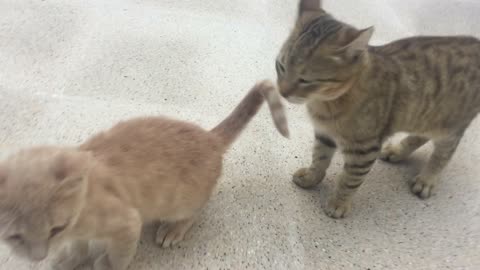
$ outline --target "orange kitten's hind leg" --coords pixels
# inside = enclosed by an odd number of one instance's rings
[[[171,222],[161,225],[158,229],[156,235],[156,244],[164,248],[169,248],[167,247],[173,246],[183,240],[185,235],[192,226],[194,222],[195,218],[187,219],[175,222]]]

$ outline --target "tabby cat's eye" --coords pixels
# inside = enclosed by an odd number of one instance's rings
[[[334,79],[319,79],[311,81],[303,79],[304,78],[299,78],[298,81],[299,84],[306,85],[311,85],[321,83],[340,83],[341,81]]]
[[[278,74],[283,74],[285,71],[285,69],[283,65],[278,61],[276,61],[276,69]]]
[[[51,229],[50,234],[50,238],[52,238],[60,233],[66,229],[67,225],[66,224],[62,226],[58,226]]]

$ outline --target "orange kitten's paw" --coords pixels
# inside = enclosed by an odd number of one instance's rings
[[[312,188],[318,185],[323,179],[325,175],[325,173],[319,174],[315,174],[308,168],[302,168],[298,170],[297,170],[293,176],[293,182],[297,185],[303,188]]]
[[[381,159],[387,162],[397,163],[398,162],[404,161],[404,160],[409,157],[402,153],[401,145],[400,144],[396,144],[388,143],[383,147],[381,151],[380,158]]]
[[[88,242],[74,242],[69,244],[71,245],[62,249],[56,255],[52,261],[52,270],[73,270],[86,262],[89,258],[89,247]]]
[[[86,261],[83,259],[72,257],[66,257],[63,254],[53,260],[52,265],[52,270],[73,270],[75,269],[83,263]]]
[[[103,255],[97,259],[94,263],[93,268],[93,270],[117,270],[112,268],[110,261],[109,263],[108,257],[107,255]]]
[[[433,187],[434,187],[433,182],[430,178],[419,175],[420,176],[417,176],[410,182],[411,186],[411,191],[415,194],[420,198],[422,199],[426,199],[430,197],[432,195],[432,191]]]
[[[193,223],[193,220],[184,220],[186,221],[181,221],[174,223],[168,223],[163,225],[158,228],[156,235],[156,244],[163,248],[167,248],[173,246],[177,244],[183,240],[186,233],[189,230]]]
[[[350,212],[351,208],[351,203],[352,202],[348,201],[339,200],[335,198],[331,198],[327,203],[326,207],[324,209],[325,212],[328,216],[336,219],[343,218]]]
[[[54,262],[53,264],[52,262],[51,269],[54,270],[75,270],[77,266],[74,266],[69,263],[62,263]]]
[[[184,239],[185,232],[184,232],[172,224],[165,224],[160,227],[157,232],[156,237],[156,244],[164,248],[167,248],[175,245]]]

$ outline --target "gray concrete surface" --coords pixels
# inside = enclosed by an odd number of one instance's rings
[[[0,156],[22,147],[42,143],[74,144],[120,120],[139,115],[170,115],[211,127],[227,115],[254,82],[265,77],[274,78],[274,59],[294,20],[296,1],[252,0],[68,0],[0,0]],[[476,121],[468,131],[448,169],[442,174],[440,185],[431,199],[422,201],[410,194],[407,183],[428,156],[429,145],[417,153],[407,164],[394,166],[379,162],[356,197],[352,215],[342,221],[325,217],[321,207],[333,186],[333,178],[341,170],[341,159],[337,156],[324,183],[313,191],[300,190],[290,182],[291,173],[310,162],[311,129],[303,108],[288,105],[292,140],[283,140],[273,128],[267,109],[263,109],[227,155],[224,176],[214,197],[184,242],[178,248],[163,250],[153,246],[153,232],[148,227],[131,269],[147,270],[154,269],[480,269],[480,120]],[[472,34],[480,37],[480,1],[474,0],[326,0],[326,7],[339,17],[359,27],[377,26],[373,43],[378,44],[414,34]],[[30,264],[12,256],[7,248],[0,246],[0,270],[50,269],[46,264]]]

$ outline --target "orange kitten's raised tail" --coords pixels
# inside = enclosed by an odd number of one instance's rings
[[[225,145],[230,145],[245,127],[252,118],[258,112],[265,99],[267,102],[275,125],[278,131],[285,137],[289,138],[289,131],[284,109],[281,99],[274,86],[270,81],[265,80],[255,85],[243,99],[230,115],[211,131],[223,139]]]

